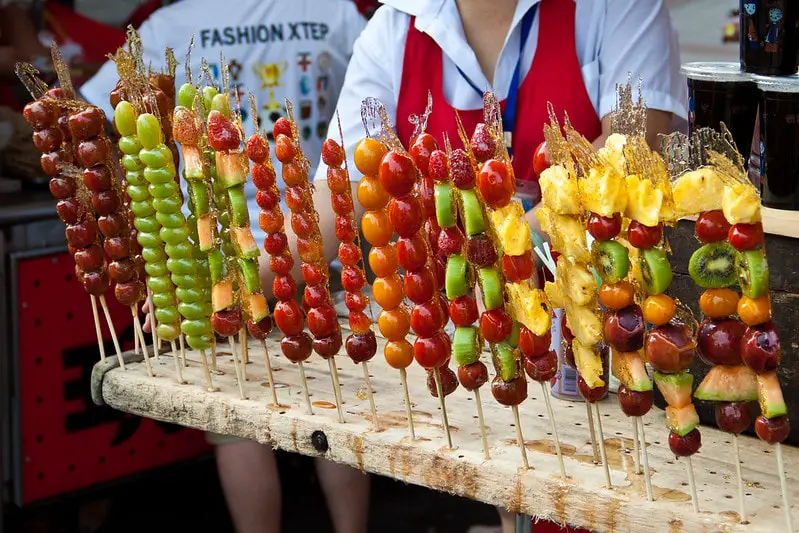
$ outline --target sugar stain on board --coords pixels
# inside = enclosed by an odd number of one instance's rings
[[[326,401],[314,401],[313,403],[312,401],[312,406],[317,407],[321,409],[336,409],[336,404]]]
[[[423,485],[436,490],[462,495],[473,500],[477,494],[479,483],[480,466],[461,461],[453,461],[447,455],[435,455],[425,460],[420,470]],[[408,453],[404,451],[400,453]]]
[[[551,455],[556,455],[557,453],[555,448],[554,441],[548,440],[525,440],[525,449],[540,453]],[[576,449],[575,447],[564,443],[560,443],[561,453],[565,456],[571,456],[575,453]],[[501,442],[510,447],[516,447],[518,442],[514,439],[505,439]]]

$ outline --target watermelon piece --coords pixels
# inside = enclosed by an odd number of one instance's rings
[[[199,148],[195,146],[188,146],[184,144],[182,147],[182,152],[184,159],[184,170],[186,178],[190,180],[195,179],[204,179],[205,170],[203,156]]]
[[[713,367],[694,393],[694,397],[701,400],[732,402],[741,402],[754,401],[758,399],[758,382],[756,373],[744,365],[732,366],[717,365]]]
[[[229,280],[222,280],[212,286],[212,304],[213,312],[223,311],[232,305],[234,301],[233,290],[233,283]]]
[[[652,390],[652,385],[644,363],[639,353],[635,352],[618,352],[613,349],[611,358],[612,364],[611,371],[614,376],[628,389],[633,391],[644,392]]]
[[[776,372],[772,372],[757,374],[759,402],[762,414],[769,419],[785,415],[787,414],[787,408]]]
[[[694,378],[690,373],[684,372],[673,374],[666,374],[658,372],[654,372],[654,381],[669,406],[680,408],[691,404],[691,395]]]
[[[666,406],[666,427],[672,432],[677,434],[682,437],[688,434],[699,425],[700,421],[694,405],[690,403],[682,407],[678,407]]]

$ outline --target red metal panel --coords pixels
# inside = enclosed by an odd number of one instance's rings
[[[210,450],[200,432],[125,414],[106,407],[99,408],[91,401],[89,382],[92,366],[99,358],[94,325],[89,298],[74,277],[74,264],[69,254],[63,253],[22,260],[19,264],[17,280],[20,346],[20,386],[22,482],[22,503],[29,503],[197,456]],[[129,311],[118,304],[109,290],[108,303],[117,331],[127,348],[133,348],[132,319]],[[113,357],[114,351],[108,331],[104,326],[106,354]]]

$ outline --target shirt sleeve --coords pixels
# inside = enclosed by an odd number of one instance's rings
[[[336,111],[340,119],[347,155],[351,180],[358,181],[361,176],[352,162],[355,146],[365,134],[360,111],[361,103],[364,98],[371,97],[379,99],[385,106],[391,120],[395,121],[397,101],[399,89],[394,82],[396,68],[402,69],[402,48],[396,49],[398,23],[400,27],[404,16],[406,30],[409,18],[405,15],[385,6],[379,9],[365,27],[353,44],[353,52],[338,100]],[[339,139],[338,124],[337,120],[332,120],[328,132],[328,138]],[[327,165],[319,164],[314,180],[326,181]]]
[[[680,62],[678,38],[667,9],[662,0],[608,0],[606,6],[605,21],[599,49],[600,82],[599,103],[599,113],[602,118],[611,112],[616,102],[616,85],[627,83],[630,78],[634,85],[640,77],[642,81],[642,95],[649,108],[673,113],[680,118],[687,118],[687,91],[685,81],[680,71]]]

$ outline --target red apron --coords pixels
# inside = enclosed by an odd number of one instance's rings
[[[547,103],[552,103],[557,117],[562,118],[565,110],[574,128],[588,139],[593,140],[601,134],[601,123],[586,90],[576,50],[575,35],[575,0],[541,0],[539,7],[539,31],[536,52],[530,70],[518,88],[516,126],[512,137],[513,165],[517,179],[536,180],[532,166],[533,152],[543,140],[543,126],[549,122]],[[462,146],[457,131],[454,108],[450,106],[443,94],[443,64],[442,51],[431,37],[415,29],[415,18],[411,18],[404,53],[402,80],[397,109],[397,128],[400,139],[405,143],[410,141],[414,126],[407,119],[410,115],[422,113],[427,105],[428,90],[432,95],[433,101],[432,112],[427,121],[427,131],[436,137],[442,147],[443,133],[447,133],[454,148]],[[483,120],[483,109],[457,110],[470,137],[478,123]]]

